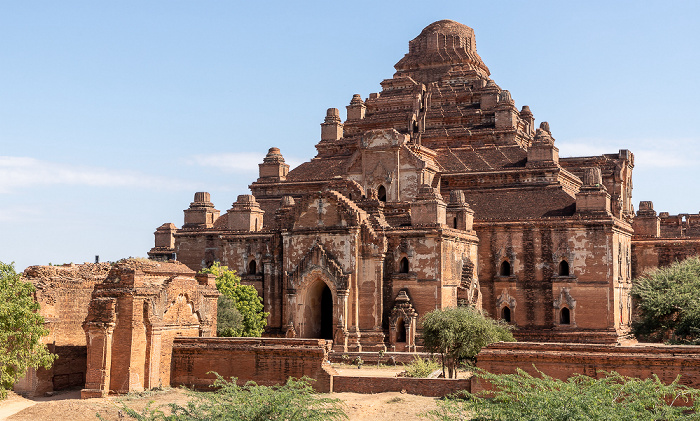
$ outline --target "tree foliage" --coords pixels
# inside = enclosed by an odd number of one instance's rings
[[[224,311],[217,311],[217,324],[223,321],[223,329],[217,328],[217,335],[222,336],[236,336],[257,337],[261,336],[267,324],[268,313],[263,311],[262,300],[253,286],[247,285],[242,285],[240,277],[226,266],[221,266],[219,262],[215,262],[212,266],[200,272],[216,275],[216,285],[219,292],[232,301],[235,308],[242,318],[241,323],[235,323],[239,316],[224,303]]]
[[[171,414],[167,415],[160,409],[148,406],[140,413],[124,405],[124,412],[131,417],[142,421],[241,420],[318,421],[347,419],[340,400],[321,396],[313,391],[307,377],[297,380],[290,378],[284,386],[260,386],[251,381],[244,386],[237,386],[235,379],[227,381],[218,375],[214,385],[218,390],[214,392],[191,392],[192,400],[185,405],[169,404]]]
[[[519,369],[516,374],[493,374],[477,369],[475,376],[493,385],[493,390],[476,394],[465,392],[461,396],[448,399],[438,403],[438,409],[426,413],[429,419],[442,421],[465,420],[494,421],[499,420],[547,421],[646,420],[700,420],[700,414],[694,413],[700,410],[700,391],[678,384],[678,379],[668,386],[655,377],[645,380],[623,376],[615,372],[607,373],[597,379],[577,374],[565,381],[554,379],[540,372],[541,377],[534,377]],[[679,403],[690,404],[694,401],[694,408],[672,406]]]
[[[632,288],[632,295],[636,302],[638,313],[637,319],[633,324],[633,332],[639,339],[648,341],[659,342],[667,341],[672,343],[695,344],[700,344],[700,257],[692,257],[681,262],[677,262],[668,267],[657,269],[646,273],[634,281]]]
[[[500,341],[514,341],[510,325],[488,318],[481,312],[471,307],[455,307],[444,309],[437,309],[425,315],[422,321],[423,330],[422,335],[425,349],[429,352],[437,353],[441,355],[443,366],[443,375],[446,367],[450,378],[456,377],[456,367],[459,362],[468,359],[473,359],[483,346]]]
[[[23,281],[15,271],[13,265],[0,262],[0,399],[5,399],[7,392],[20,377],[24,375],[28,368],[50,367],[56,356],[48,351],[46,345],[41,342],[41,338],[49,333],[44,326],[44,318],[37,313],[40,305],[33,299],[34,287],[31,283]]]
[[[230,337],[241,336],[236,334],[244,330],[243,317],[236,307],[233,300],[222,294],[219,296],[217,304],[217,336],[222,337]]]

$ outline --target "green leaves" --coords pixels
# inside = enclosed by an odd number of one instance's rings
[[[455,307],[441,310],[437,309],[427,314],[422,320],[423,330],[422,335],[425,349],[429,352],[441,354],[443,359],[443,372],[446,365],[450,377],[456,376],[456,365],[460,360],[473,359],[480,350],[488,344],[500,341],[515,341],[511,333],[511,326],[486,317],[479,311],[471,307]]]
[[[314,380],[305,377],[299,380],[290,378],[284,386],[260,386],[251,381],[244,386],[238,386],[235,379],[227,381],[217,374],[217,379],[213,385],[219,389],[214,392],[191,392],[192,400],[185,405],[170,404],[171,415],[165,415],[162,410],[149,407],[139,413],[125,406],[124,410],[130,417],[144,421],[162,420],[166,421],[219,420],[235,420],[250,421],[263,420],[296,421],[318,421],[347,419],[340,400],[324,397],[314,392],[309,382]]]
[[[565,381],[554,379],[540,372],[541,377],[534,377],[521,370],[514,374],[493,374],[477,369],[475,376],[491,384],[494,389],[477,395],[466,393],[461,397],[454,397],[439,403],[439,408],[426,414],[428,418],[435,420],[520,420],[541,421],[636,420],[700,420],[700,414],[688,414],[689,407],[676,407],[672,404],[695,402],[694,411],[700,410],[700,391],[680,385],[675,381],[670,385],[663,384],[656,376],[644,380],[622,376],[615,372],[607,373],[601,372],[602,377],[597,379],[581,375],[574,376]]]
[[[0,399],[5,399],[7,392],[20,377],[24,375],[28,368],[50,367],[56,356],[50,353],[45,344],[41,343],[41,338],[49,333],[44,326],[44,319],[37,313],[40,305],[33,299],[34,286],[28,282],[22,281],[20,275],[15,272],[13,265],[0,262]]]
[[[221,266],[219,262],[215,262],[211,267],[202,270],[201,273],[209,273],[216,276],[216,285],[218,290],[233,303],[234,311],[228,303],[219,300],[219,305],[223,304],[223,308],[219,307],[217,314],[217,336],[233,336],[260,337],[264,331],[269,313],[263,311],[263,303],[255,288],[249,285],[241,285],[240,278],[234,270],[229,270],[227,266]]]
[[[637,303],[639,317],[633,324],[633,332],[639,339],[657,342],[667,341],[672,343],[693,344],[700,344],[700,258],[692,257],[681,262],[677,262],[668,267],[648,272],[635,280],[632,289],[632,294]]]

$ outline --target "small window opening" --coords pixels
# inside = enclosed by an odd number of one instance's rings
[[[568,276],[570,275],[570,271],[568,263],[564,260],[562,260],[559,265],[559,276]]]
[[[560,310],[560,324],[570,325],[570,310],[565,307]]]
[[[511,311],[509,307],[508,306],[504,306],[501,312],[501,317],[505,322],[510,323],[511,321]]]
[[[259,222],[257,218],[255,220],[255,231],[258,231],[259,229]]]
[[[419,132],[419,126],[417,122],[415,121],[413,121],[413,133],[415,134]]]
[[[383,202],[386,202],[387,198],[386,188],[382,185],[378,187],[378,199]]]
[[[409,271],[409,263],[407,258],[405,257],[404,257],[400,260],[399,265],[399,272],[402,273],[408,273]]]
[[[248,266],[248,273],[251,274],[255,274],[256,272],[256,262],[255,260],[251,260]]]
[[[397,322],[396,331],[396,342],[406,342],[406,331],[405,324],[403,319],[401,319]]]
[[[457,229],[458,222],[457,217],[454,217],[453,220],[453,228],[456,229]]]
[[[500,267],[500,275],[503,276],[510,276],[511,274],[511,266],[509,262],[507,261],[503,261]]]

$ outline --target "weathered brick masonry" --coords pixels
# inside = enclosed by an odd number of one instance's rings
[[[180,229],[168,222],[157,229],[155,246],[148,254],[155,259],[177,258],[195,271],[216,261],[231,267],[260,292],[269,315],[268,333],[280,336],[333,339],[336,351],[417,350],[420,345],[420,317],[433,309],[469,303],[520,327],[515,334],[522,339],[595,342],[614,342],[628,331],[630,320],[631,245],[633,209],[631,202],[633,154],[626,150],[597,157],[560,158],[548,122],[537,127],[529,106],[517,109],[509,92],[497,86],[477,52],[473,29],[447,19],[430,25],[409,43],[409,52],[396,64],[394,76],[381,82],[382,91],[365,97],[353,95],[343,122],[338,109],[329,109],[322,125],[317,157],[290,170],[278,148],[272,148],[259,166],[259,178],[250,185],[252,195],[240,195],[227,212],[217,211],[206,192],[197,192]]]
[[[317,391],[328,392],[333,390],[333,376],[337,374],[328,361],[328,346],[325,340],[313,339],[249,338],[183,338],[175,338],[173,343],[172,360],[171,385],[176,386],[182,385],[207,390],[216,377],[213,371],[226,379],[236,377],[238,385],[242,385],[249,381],[253,381],[260,385],[269,385],[284,384],[289,377],[300,378],[307,376],[316,380],[312,385]]]
[[[566,379],[575,374],[582,374],[596,378],[603,375],[602,371],[615,371],[626,376],[642,378],[649,378],[656,374],[664,383],[670,384],[680,375],[680,383],[695,388],[700,387],[700,346],[676,346],[654,345],[618,346],[587,344],[543,343],[524,342],[516,343],[505,343],[501,342],[489,346],[481,350],[477,357],[477,367],[481,368],[493,373],[515,373],[517,367],[535,376],[538,370],[549,376],[560,379]],[[472,386],[473,391],[481,390],[484,386],[476,382]]]

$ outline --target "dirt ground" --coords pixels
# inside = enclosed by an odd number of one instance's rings
[[[0,420],[17,421],[48,421],[59,420],[82,421],[96,421],[98,412],[104,420],[121,420],[130,419],[120,410],[123,403],[136,410],[142,410],[148,402],[153,401],[152,407],[164,406],[172,402],[183,405],[189,398],[181,389],[169,389],[164,391],[82,400],[79,391],[58,392],[53,397],[27,399],[13,393],[4,401],[0,402]],[[418,415],[436,407],[437,399],[396,392],[374,394],[336,393],[329,394],[330,397],[341,399],[345,404],[345,409],[351,421],[411,420],[426,420]],[[380,377],[392,377],[403,370],[399,367],[364,367],[360,369],[345,367],[336,367],[340,374]]]

